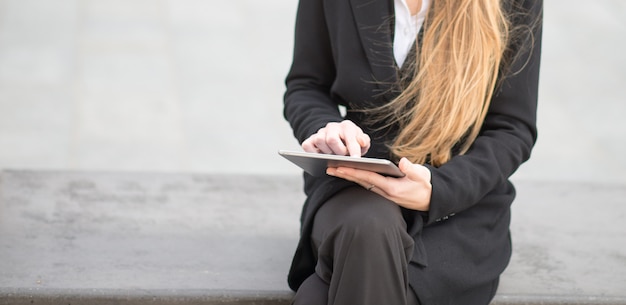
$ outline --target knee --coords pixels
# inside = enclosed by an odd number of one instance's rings
[[[397,234],[406,234],[406,224],[401,214],[399,207],[393,203],[377,201],[378,202],[361,202],[353,203],[353,208],[342,216],[342,220],[339,226],[340,231],[348,235],[356,241],[373,242],[378,242],[381,238],[385,239]]]
[[[355,188],[343,193],[324,204],[317,213],[313,228],[313,240],[315,247],[338,243],[344,245],[348,244],[361,249],[372,249],[387,244],[398,244],[409,248],[412,239],[407,232],[407,226],[399,206],[384,198],[360,188]]]
[[[412,254],[414,243],[413,239],[406,230],[406,224],[399,209],[394,209],[394,206],[371,209],[367,208],[359,209],[354,209],[354,212],[343,215],[343,222],[336,229],[332,244],[339,247],[343,252],[335,254],[350,260],[353,254],[358,256],[360,261],[367,261],[371,263],[381,260],[387,261],[391,256],[402,260],[408,260]]]
[[[315,273],[314,273],[305,280],[298,289],[295,296],[292,305],[328,305],[328,300],[329,286],[326,282],[322,281],[320,277]]]

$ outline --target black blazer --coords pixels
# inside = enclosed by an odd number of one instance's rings
[[[509,232],[510,206],[516,193],[508,179],[521,164],[528,159],[536,138],[536,112],[541,42],[541,28],[538,24],[529,34],[511,44],[509,54],[512,59],[494,96],[480,134],[466,154],[454,157],[440,168],[430,166],[433,190],[430,209],[427,213],[402,209],[416,246],[409,268],[409,281],[423,304],[464,304],[463,300],[469,288],[492,287],[494,294],[498,278],[508,263],[511,253]],[[381,131],[360,112],[356,110],[386,103],[399,93],[395,87],[400,69],[396,67],[392,51],[393,23],[393,0],[300,0],[297,14],[293,63],[286,80],[287,88],[284,99],[284,114],[293,129],[295,137],[301,142],[328,123],[350,118],[372,137],[372,147],[366,156],[392,158],[386,144],[396,135],[394,130]],[[307,198],[302,213],[301,238],[295,253],[288,279],[291,288],[297,290],[304,279],[314,272],[315,261],[311,250],[309,237],[314,213],[327,199],[341,189],[353,185],[349,182],[331,177],[315,178],[304,174]],[[541,20],[542,0],[516,0],[511,7],[512,12],[516,12],[515,25],[530,24]],[[338,104],[347,107],[347,114],[343,118],[338,109]]]

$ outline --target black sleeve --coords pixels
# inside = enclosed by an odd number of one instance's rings
[[[536,116],[542,31],[541,27],[542,9],[543,5],[542,1],[517,1],[519,6],[526,10],[526,14],[518,14],[513,20],[515,27],[527,29],[526,39],[519,40],[510,47],[514,60],[509,67],[511,74],[504,77],[493,97],[480,133],[466,154],[453,157],[449,162],[437,168],[428,166],[432,173],[432,192],[428,223],[432,223],[438,219],[464,210],[474,205],[496,187],[506,182],[522,163],[528,159],[537,137]]]
[[[294,56],[291,68],[286,79],[287,89],[284,98],[284,116],[289,122],[297,139],[301,143],[329,122],[337,122],[342,120],[337,104],[330,98],[329,93],[336,74],[328,31],[324,14],[323,0],[301,0],[298,7],[295,32]]]

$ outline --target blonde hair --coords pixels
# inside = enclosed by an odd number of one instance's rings
[[[509,23],[500,0],[437,0],[432,3],[431,10],[425,22],[422,43],[417,47],[414,74],[396,99],[382,108],[383,112],[392,118],[392,124],[398,123],[401,129],[390,148],[396,157],[406,157],[413,162],[422,164],[428,162],[438,167],[451,159],[453,149],[462,154],[467,151],[477,136],[484,120],[498,79],[498,73],[508,41]]]

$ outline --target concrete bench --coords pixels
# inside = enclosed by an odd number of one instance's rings
[[[303,200],[300,176],[262,176],[144,173],[4,171],[0,173],[0,304],[289,304],[292,295],[286,284],[286,274],[297,239],[300,207]],[[519,181],[513,219],[514,257],[502,280],[494,305],[518,304],[626,304],[626,187],[567,183],[540,183]]]

